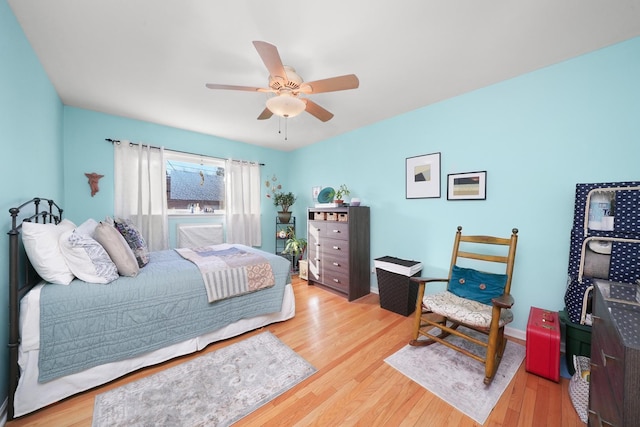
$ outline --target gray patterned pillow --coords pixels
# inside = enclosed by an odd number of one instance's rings
[[[76,230],[72,230],[61,234],[59,241],[60,248],[68,267],[77,278],[86,282],[93,283],[105,284],[117,279],[119,276],[117,268],[103,247],[94,239],[88,235],[80,233]]]
[[[129,219],[121,219],[119,218],[115,220],[115,226],[124,238],[133,252],[140,268],[144,267],[149,261],[149,251],[145,240],[140,232]]]

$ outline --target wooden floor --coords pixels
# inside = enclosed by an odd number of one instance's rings
[[[378,297],[374,293],[350,304],[342,297],[294,278],[294,287],[296,298],[296,316],[291,320],[263,328],[270,331],[318,369],[317,373],[239,422],[239,426],[344,426],[355,425],[378,426],[478,426],[475,422],[386,364],[384,359],[406,345],[409,341],[412,319],[380,308]],[[568,379],[562,379],[560,384],[526,373],[523,364],[487,420],[485,426],[583,426],[572,405],[568,392]],[[108,384],[7,423],[7,427],[30,426],[91,426],[95,395],[183,362],[206,352],[213,351],[262,331],[258,330],[220,343],[212,344],[200,353],[180,358],[155,367],[145,369]]]

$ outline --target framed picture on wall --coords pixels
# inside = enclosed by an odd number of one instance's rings
[[[441,196],[440,191],[440,169],[441,165],[440,160],[440,152],[430,154],[406,158],[406,199],[423,198],[438,198]]]
[[[318,196],[321,190],[322,190],[322,186],[316,186],[312,187],[312,198],[314,202],[317,202],[318,200]]]
[[[487,171],[478,171],[476,172],[472,172],[452,174],[448,174],[447,191],[447,200],[486,200],[486,185]]]

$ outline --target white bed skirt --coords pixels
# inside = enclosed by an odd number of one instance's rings
[[[285,290],[281,312],[241,320],[210,333],[134,358],[102,365],[74,374],[44,383],[38,383],[38,362],[39,350],[32,338],[27,340],[26,347],[36,347],[27,351],[23,351],[23,343],[20,347],[19,360],[21,375],[14,399],[14,416],[19,417],[78,393],[108,382],[141,368],[157,364],[179,356],[192,353],[203,349],[210,343],[230,338],[267,325],[293,318],[295,314],[295,300],[292,285],[287,284]]]

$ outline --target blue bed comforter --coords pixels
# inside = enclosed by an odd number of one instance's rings
[[[209,303],[201,274],[196,266],[172,250],[151,253],[150,263],[141,270],[136,278],[122,277],[107,285],[91,284],[76,279],[69,286],[48,284],[41,289],[40,316],[39,382],[44,382],[106,363],[130,358],[216,330],[238,320],[280,311],[285,287],[289,280],[289,261],[281,257],[244,246],[238,246],[245,250],[259,252],[269,260],[276,280],[274,287],[230,299]]]

